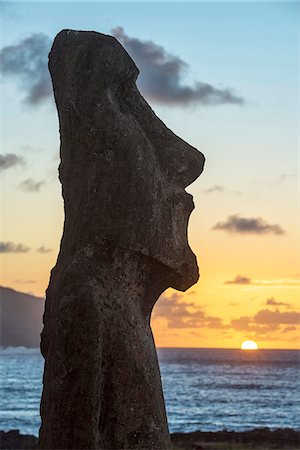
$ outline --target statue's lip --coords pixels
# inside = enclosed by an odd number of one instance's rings
[[[190,213],[194,210],[195,206],[192,195],[183,190],[184,191],[177,191],[176,195],[176,199],[178,203],[182,204],[186,210]]]
[[[194,201],[193,199],[193,195],[190,194],[185,191],[184,190],[185,196],[185,200],[188,205],[188,202],[191,208],[191,211],[193,211],[195,207]]]

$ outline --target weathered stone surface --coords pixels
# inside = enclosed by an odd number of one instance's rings
[[[160,294],[169,286],[184,291],[198,280],[196,259],[187,242],[187,222],[193,207],[192,197],[183,190],[199,176],[203,168],[204,156],[175,135],[156,116],[136,88],[137,67],[115,38],[98,33],[64,30],[57,35],[49,56],[49,64],[59,118],[61,141],[61,162],[59,171],[65,208],[65,221],[59,256],[52,273],[47,291],[41,347],[45,360],[44,385],[41,407],[42,424],[40,432],[40,448],[46,449],[171,449],[156,351],[150,326],[151,311]]]

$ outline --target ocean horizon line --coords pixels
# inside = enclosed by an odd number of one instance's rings
[[[244,353],[254,353],[260,351],[300,351],[300,348],[265,348],[259,347],[258,349],[252,350],[244,350],[239,347],[182,347],[178,346],[174,347],[166,346],[156,346],[157,351],[158,350],[213,350],[238,350]],[[12,348],[29,349],[38,349],[41,347],[37,346],[13,346],[9,345],[9,346],[0,345],[0,350]]]

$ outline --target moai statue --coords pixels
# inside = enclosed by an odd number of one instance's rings
[[[116,38],[99,33],[63,30],[56,37],[49,56],[49,66],[58,113],[61,139],[59,176],[64,200],[65,220],[59,255],[47,288],[41,348],[45,361],[41,410],[40,449],[171,449],[157,356],[150,325],[151,311],[160,294],[169,287],[184,291],[198,281],[199,276],[196,259],[188,244],[187,227],[189,216],[194,207],[192,197],[184,189],[202,173],[204,162],[203,155],[174,134],[154,113],[135,86],[139,70]]]

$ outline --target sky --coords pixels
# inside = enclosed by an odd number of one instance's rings
[[[299,3],[295,2],[90,2],[0,2],[1,150],[0,162],[1,190],[1,285],[44,297],[51,268],[55,265],[63,227],[63,206],[58,178],[59,148],[58,122],[47,67],[47,55],[56,34],[62,29],[91,30],[113,35],[122,43],[140,70],[138,87],[156,113],[176,134],[204,153],[206,160],[204,173],[186,190],[194,196],[195,208],[189,222],[189,243],[197,257],[201,275],[199,282],[185,293],[167,290],[158,301],[152,317],[152,326],[157,347],[215,347],[238,348],[245,339],[254,339],[261,348],[300,348],[299,331],[300,326],[299,201]]]

